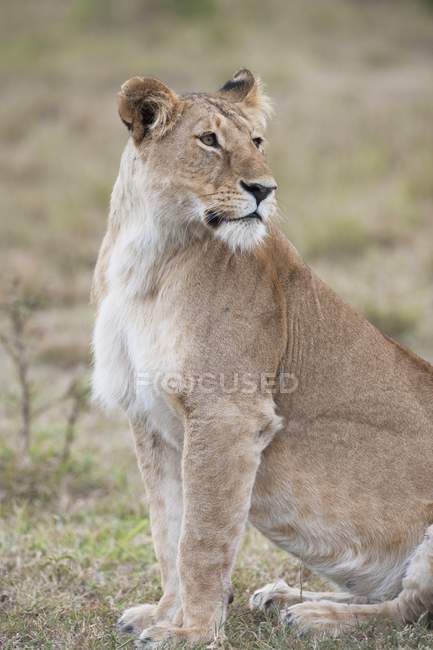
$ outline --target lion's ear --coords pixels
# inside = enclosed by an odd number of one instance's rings
[[[176,94],[157,79],[134,77],[123,84],[118,95],[118,106],[120,118],[131,132],[132,137],[137,144],[141,142],[143,138],[151,134],[155,137],[162,137],[173,125],[177,116],[180,102]]]
[[[272,113],[272,107],[270,99],[263,91],[263,87],[260,79],[254,76],[252,72],[247,69],[241,69],[233,75],[232,79],[227,81],[218,92],[222,96],[235,103],[239,103],[250,118],[258,122],[264,129],[267,119]]]

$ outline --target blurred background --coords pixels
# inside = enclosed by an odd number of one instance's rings
[[[126,422],[120,415],[107,417],[88,406],[89,342],[94,314],[88,300],[92,271],[104,229],[110,194],[127,134],[117,115],[116,94],[122,82],[134,75],[157,76],[178,92],[217,90],[242,65],[262,76],[277,111],[268,131],[268,155],[279,185],[279,200],[287,235],[312,267],[341,295],[384,331],[433,361],[433,3],[426,0],[204,0],[16,0],[1,0],[0,39],[1,102],[0,113],[0,434],[0,644],[6,647],[115,648],[120,644],[111,626],[120,608],[158,596],[158,580],[140,483]],[[240,594],[239,620],[243,618],[242,593],[283,572],[298,581],[298,566],[250,533],[234,578]],[[262,647],[257,640],[244,639],[239,647]],[[266,647],[281,647],[268,634]]]

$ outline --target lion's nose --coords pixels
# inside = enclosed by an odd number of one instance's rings
[[[273,191],[276,189],[276,185],[267,186],[257,183],[248,183],[241,180],[240,184],[242,188],[253,195],[256,200],[258,205]]]

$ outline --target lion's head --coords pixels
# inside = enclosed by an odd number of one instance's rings
[[[275,196],[276,184],[263,154],[263,136],[267,117],[270,111],[270,103],[262,91],[260,82],[248,70],[242,69],[215,94],[191,94],[180,96],[158,80],[135,77],[123,84],[119,96],[119,115],[130,131],[135,163],[143,166],[141,177],[146,198],[160,219],[176,228],[185,228],[185,224],[205,229],[226,242],[232,249],[249,250],[262,240],[266,233],[266,224],[275,209]]]

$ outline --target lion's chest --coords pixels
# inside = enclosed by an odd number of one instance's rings
[[[183,430],[182,423],[171,405],[167,383],[171,385],[180,377],[183,365],[183,338],[176,316],[176,311],[169,299],[140,300],[127,298],[119,291],[111,291],[103,300],[95,327],[94,340],[94,354],[95,362],[93,380],[95,396],[109,407],[121,406],[132,419],[145,416],[152,428],[178,446],[182,442]]]

